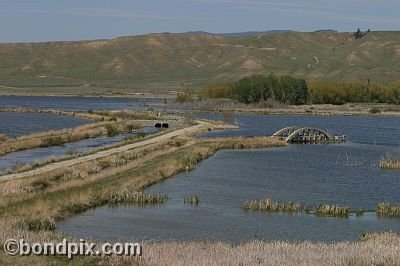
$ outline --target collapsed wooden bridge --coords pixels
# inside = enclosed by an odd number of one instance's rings
[[[274,137],[278,137],[283,139],[289,143],[333,143],[344,142],[346,138],[344,135],[340,136],[334,136],[330,135],[327,131],[317,128],[307,127],[302,127],[290,126],[292,127],[287,127],[279,130],[272,135]]]

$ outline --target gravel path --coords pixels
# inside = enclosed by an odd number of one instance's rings
[[[207,124],[207,122],[197,121],[197,125],[177,130],[158,136],[138,142],[107,150],[97,152],[97,153],[69,160],[52,163],[36,169],[30,171],[14,174],[0,176],[0,181],[15,179],[25,178],[31,176],[42,174],[60,168],[66,168],[78,164],[89,161],[95,160],[126,151],[136,148],[163,141],[182,135],[195,132],[200,129]]]

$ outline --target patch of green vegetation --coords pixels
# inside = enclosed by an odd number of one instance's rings
[[[238,100],[240,102],[248,104],[251,103],[259,103],[261,100],[266,101],[271,98],[280,103],[298,105],[307,103],[308,89],[307,84],[305,80],[287,76],[278,76],[271,74],[269,76],[259,75],[254,75],[241,79],[235,83],[227,84],[221,84],[207,87],[200,92],[201,97],[205,98],[218,97],[227,97]]]
[[[372,107],[369,111],[369,113],[374,114],[380,114],[381,112],[381,110],[377,107]]]
[[[45,147],[58,146],[63,145],[65,142],[63,138],[61,137],[51,137],[44,139],[42,142],[41,147]]]
[[[28,230],[37,232],[38,231],[50,231],[55,230],[55,222],[50,220],[46,218],[42,218],[44,219],[34,219],[26,220],[25,223]]]
[[[114,125],[108,124],[104,127],[106,127],[107,133],[108,136],[111,137],[115,136],[119,134],[119,131]]]

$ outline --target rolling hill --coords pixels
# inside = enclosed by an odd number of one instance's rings
[[[270,34],[236,37],[221,35],[193,34],[154,34],[95,41],[0,44],[0,93],[39,92],[86,94],[103,93],[111,88],[121,92],[151,91],[166,92],[170,90],[178,90],[184,86],[199,88],[207,84],[235,80],[241,77],[253,74],[266,74],[272,72],[279,74],[287,74],[308,79],[329,80],[370,80],[378,82],[386,82],[400,79],[400,32],[371,32],[361,39],[354,39],[350,33],[337,33],[332,30],[311,33],[289,32],[278,34]]]

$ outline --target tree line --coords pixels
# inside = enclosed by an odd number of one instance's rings
[[[246,104],[255,103],[269,99],[273,99],[280,103],[293,105],[312,104],[333,104],[338,105],[346,103],[379,103],[400,104],[400,82],[385,84],[374,84],[369,82],[342,82],[318,81],[306,82],[305,80],[289,76],[279,76],[272,74],[267,76],[261,75],[255,75],[243,78],[235,82],[210,85],[201,90],[199,94],[200,98],[223,98],[234,99]]]
[[[255,75],[243,78],[234,83],[230,83],[211,85],[203,89],[200,93],[200,97],[205,98],[226,98],[235,99],[243,103],[249,104],[267,100],[267,99],[272,98],[281,103],[287,104],[298,105],[304,104],[307,102],[308,88],[306,81],[304,79],[300,79],[289,76],[277,76],[272,74],[267,76],[261,75]]]
[[[310,103],[319,104],[333,104],[338,105],[346,103],[377,103],[400,104],[400,82],[385,84],[372,84],[369,82],[340,82],[315,81],[309,83],[309,99]]]

